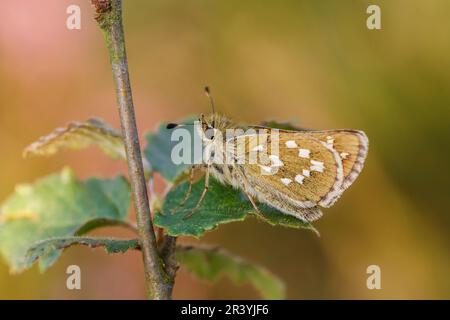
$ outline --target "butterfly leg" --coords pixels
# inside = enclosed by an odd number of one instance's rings
[[[181,207],[186,203],[190,195],[192,190],[193,180],[194,180],[195,166],[192,166],[190,170],[189,181],[188,189],[182,202],[177,205],[176,207],[169,211],[173,214]]]
[[[205,183],[203,191],[196,205],[192,211],[185,216],[184,215],[183,220],[186,219],[190,218],[198,209],[200,206],[209,188],[209,178],[210,166],[208,165],[205,176]]]
[[[268,220],[261,212],[257,206],[253,198],[249,193],[250,192],[246,191],[250,189],[250,185],[248,181],[245,177],[243,173],[238,170],[237,171],[241,179],[244,186],[244,187],[243,191],[248,198],[252,205],[258,217],[264,221],[268,222]]]
[[[244,192],[248,198],[252,205],[255,210],[257,216],[264,221],[268,222],[268,220],[261,212],[257,206],[252,196],[245,191]]]
[[[196,166],[192,166],[190,170],[189,183],[188,189],[186,192],[185,196],[183,200],[178,206],[179,207],[185,206],[184,205],[188,199],[191,193],[194,179],[195,167]]]

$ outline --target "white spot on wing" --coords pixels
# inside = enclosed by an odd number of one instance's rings
[[[303,176],[308,177],[310,177],[310,171],[306,169],[302,169],[304,170],[302,172]]]
[[[292,182],[292,180],[288,178],[282,178],[280,179],[283,184],[287,186]]]
[[[272,173],[272,168],[267,166],[259,165],[261,169],[265,172],[269,174]]]
[[[312,166],[310,166],[310,170],[312,171],[323,172],[324,168],[324,166],[323,162],[318,161],[314,160],[309,161],[311,162]]]
[[[344,152],[340,153],[340,155],[341,159],[345,159],[343,160],[347,159],[348,155],[349,157],[349,153],[345,152]]]
[[[301,175],[296,175],[295,177],[295,181],[300,184],[303,184],[303,181],[305,177]]]
[[[277,155],[270,155],[269,157],[272,162],[272,166],[279,167],[283,166],[284,165],[282,161],[281,161]]]
[[[298,146],[295,141],[291,140],[287,141],[285,142],[287,143],[285,143],[288,149],[289,148],[297,148]]]
[[[323,162],[314,160],[309,161],[311,162],[311,164],[318,166],[322,166],[322,167],[324,166]]]
[[[309,158],[310,154],[310,150],[306,149],[299,149],[299,157],[305,158]]]

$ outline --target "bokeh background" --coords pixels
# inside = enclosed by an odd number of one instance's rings
[[[450,298],[450,217],[449,213],[450,149],[450,4],[449,0],[329,1],[290,1],[124,0],[124,20],[130,68],[139,128],[142,135],[160,122],[208,111],[208,104],[202,92],[205,83],[211,86],[220,111],[239,121],[254,123],[269,119],[287,120],[296,119],[300,125],[313,128],[355,128],[365,130],[370,139],[370,152],[362,175],[333,208],[325,210],[325,217],[315,224],[322,234],[320,238],[307,231],[272,227],[253,219],[224,226],[202,238],[201,242],[219,244],[231,251],[267,267],[286,281],[290,299],[326,298],[387,299]],[[127,172],[124,165],[106,158],[96,149],[64,153],[52,158],[25,160],[21,158],[22,149],[38,137],[72,120],[84,120],[92,116],[98,116],[119,127],[109,63],[101,34],[92,18],[93,11],[88,0],[3,0],[0,16],[0,200],[4,201],[18,182],[27,182],[57,171],[68,163],[83,178],[93,175],[110,176]],[[54,267],[42,275],[36,267],[20,275],[10,276],[5,262],[0,262],[0,298],[41,299],[117,299],[144,298],[143,271],[139,252],[108,257],[102,250],[75,248],[67,251]],[[198,281],[181,268],[175,288],[174,298],[259,298],[250,286],[235,286],[226,279],[210,284]],[[79,264],[82,270],[82,291],[67,291],[65,268],[71,264]],[[372,31],[366,28],[366,7],[377,3],[382,9],[382,30]],[[67,30],[66,25],[66,7],[75,3],[82,8],[82,30]],[[372,264],[380,265],[382,274],[382,290],[368,290],[366,286],[366,267]],[[108,228],[100,233],[126,235],[117,230]]]

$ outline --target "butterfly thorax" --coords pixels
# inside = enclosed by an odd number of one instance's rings
[[[229,184],[239,188],[239,170],[235,155],[235,149],[232,145],[232,138],[244,132],[245,127],[237,124],[223,115],[216,113],[201,117],[197,130],[202,140],[203,148],[203,157],[204,163],[208,168],[213,176],[222,183]]]

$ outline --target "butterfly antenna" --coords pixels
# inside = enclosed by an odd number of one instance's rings
[[[204,86],[206,87],[204,89],[205,93],[209,99],[210,103],[210,106],[213,114],[215,114],[215,107],[214,100],[211,94],[210,90],[208,86]]]

